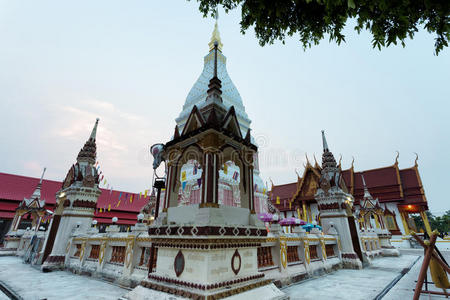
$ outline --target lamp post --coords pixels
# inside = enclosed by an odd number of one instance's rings
[[[155,219],[158,217],[159,213],[160,199],[161,189],[164,188],[165,188],[165,180],[162,178],[157,178],[154,183],[153,187],[157,190],[156,204],[155,211]]]
[[[94,220],[93,219],[92,224],[95,229],[98,222],[97,220]]]
[[[112,220],[112,225],[116,225],[117,221],[118,223],[118,218],[117,217],[113,217]]]
[[[156,202],[155,213],[154,219],[156,220],[159,214],[160,196],[162,187],[163,188],[165,188],[165,182],[163,178],[156,178],[153,187],[156,188],[157,192]],[[153,264],[155,257],[154,259],[155,253],[154,244],[153,241],[151,247],[150,251],[149,268],[149,274],[153,272]]]
[[[138,223],[142,223],[144,218],[144,214],[142,213],[138,214],[137,217]]]

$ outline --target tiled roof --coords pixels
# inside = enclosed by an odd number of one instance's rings
[[[289,209],[289,202],[292,198],[294,194],[297,190],[297,182],[287,184],[279,185],[275,185],[272,187],[271,196],[272,203],[281,211],[288,209]],[[277,197],[280,197],[280,204],[276,204],[276,201]]]
[[[14,210],[24,198],[30,197],[39,182],[39,178],[28,177],[24,176],[4,173],[0,173],[0,211],[10,211],[10,209],[14,204],[16,202]],[[109,190],[101,189],[102,192],[97,203],[97,208],[106,208],[107,210],[109,203],[111,206],[111,210],[119,212],[128,212],[134,215],[134,220],[136,215],[140,210],[149,200],[149,196],[145,197],[132,193],[121,191],[113,190],[111,194]],[[56,194],[62,186],[62,182],[44,179],[41,188],[41,199],[46,201],[46,208],[53,208],[56,202]],[[130,196],[133,195],[133,201],[130,203]],[[116,207],[119,201],[120,194],[122,194],[118,207]]]
[[[362,181],[363,174],[369,191],[374,198],[378,198],[380,202],[384,202],[399,201],[399,204],[414,204],[427,205],[426,199],[417,166],[411,168],[399,170],[396,164],[390,166],[381,168],[355,172],[351,169],[343,170],[342,175],[346,186],[353,195],[357,204],[363,197],[364,193],[364,189]],[[297,182],[275,186],[273,188],[271,200],[280,210],[285,210],[283,200],[285,198],[291,199],[297,188]],[[280,196],[280,205],[276,205],[276,196]]]

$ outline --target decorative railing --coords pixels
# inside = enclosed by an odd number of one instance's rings
[[[336,256],[334,249],[334,245],[330,244],[326,244],[328,245],[325,245],[325,250],[327,258],[334,257]]]
[[[101,245],[93,245],[92,244],[91,249],[89,256],[90,259],[94,259],[95,260],[99,258],[100,246]]]
[[[112,252],[111,257],[109,262],[114,263],[124,264],[125,254],[125,246],[112,246]]]
[[[298,250],[298,246],[288,246],[287,249],[287,261],[288,263],[292,263],[299,262],[300,260]]]
[[[257,250],[258,264],[258,268],[260,268],[269,267],[274,265],[272,256],[271,247],[259,247]]]

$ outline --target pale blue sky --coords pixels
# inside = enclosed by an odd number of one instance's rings
[[[189,90],[201,72],[215,20],[202,18],[196,1],[39,1],[0,0],[0,133],[3,145],[0,149],[0,171],[38,177],[44,165],[49,169],[45,178],[62,180],[88,136],[96,116],[101,118],[98,133],[98,157],[107,179],[115,188],[139,192],[150,186],[151,170],[148,146],[157,142],[166,142],[173,132],[174,125]],[[245,36],[240,34],[238,10],[226,15],[221,13],[219,24],[229,74],[242,96],[247,113],[252,120],[253,133],[261,145],[261,173],[264,180],[271,178],[276,185],[296,180],[294,169],[303,172],[304,154],[321,156],[321,128],[326,130],[329,145],[336,157],[343,154],[343,167],[348,168],[354,155],[356,170],[375,168],[394,164],[396,150],[400,151],[400,168],[414,165],[415,151],[419,154],[419,168],[432,212],[440,213],[450,208],[447,190],[449,164],[449,84],[450,54],[447,48],[438,56],[433,55],[433,36],[422,30],[405,48],[397,47],[380,51],[372,49],[368,33],[359,35],[347,30],[347,44],[337,46],[326,41],[304,52],[294,36],[286,42],[260,48],[251,29]]]

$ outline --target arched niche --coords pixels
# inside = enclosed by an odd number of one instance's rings
[[[219,192],[218,203],[221,205],[226,206],[241,207],[240,192],[241,170],[233,161],[229,160],[223,163],[219,171]]]
[[[250,202],[250,195],[252,191],[251,183],[253,178],[250,168],[252,166],[251,161],[253,160],[246,159],[244,151],[237,150],[237,149],[229,145],[228,145],[221,149],[220,164],[221,165],[226,162],[231,161],[239,168],[240,172],[239,176],[240,176],[239,186],[240,194],[240,199],[241,207],[250,209],[251,205]]]
[[[173,149],[168,151],[168,171],[169,183],[166,190],[166,201],[168,201],[168,207],[178,207],[179,197],[179,192],[182,187],[182,184],[180,178],[181,174],[181,170],[184,165],[190,161],[194,160],[198,162],[199,166],[203,170],[203,151],[198,145],[194,144],[186,148],[181,151],[177,149]]]
[[[189,159],[186,163],[181,166],[178,178],[181,186],[178,191],[179,195],[178,206],[192,205],[201,203],[201,192],[202,176],[203,170],[200,162],[195,159]]]

